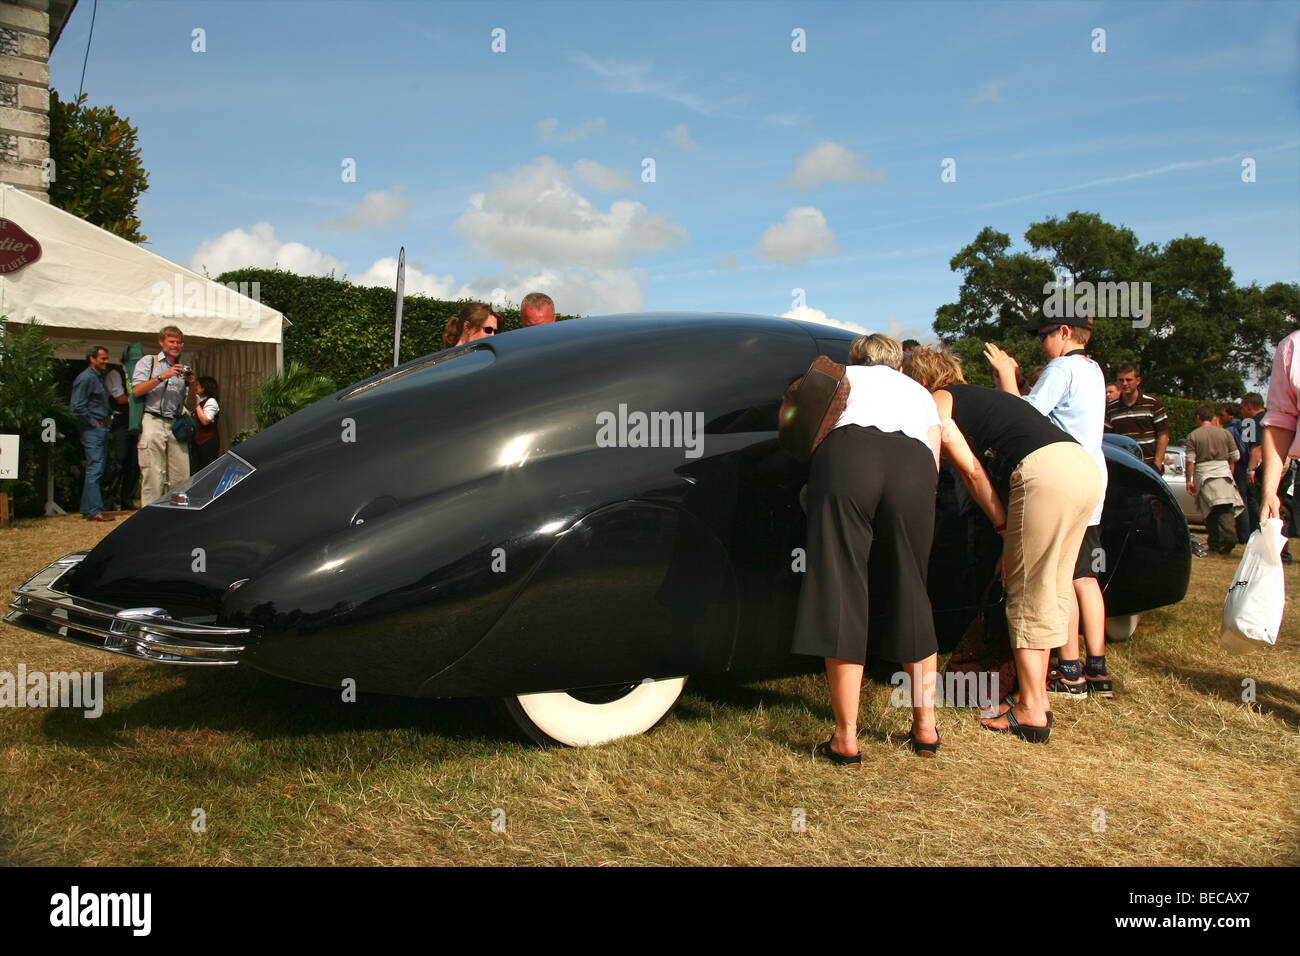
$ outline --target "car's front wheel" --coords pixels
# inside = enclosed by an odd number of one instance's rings
[[[577,690],[526,694],[502,698],[501,702],[506,713],[525,735],[541,745],[578,747],[599,745],[621,737],[644,733],[652,729],[668,715],[682,694],[687,677],[676,677]]]
[[[1121,642],[1129,640],[1135,631],[1139,620],[1139,615],[1135,614],[1107,617],[1105,623],[1105,634],[1107,642]]]

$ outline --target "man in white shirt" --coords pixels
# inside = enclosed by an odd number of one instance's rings
[[[145,400],[138,454],[142,480],[142,505],[146,505],[188,480],[190,473],[188,443],[177,440],[171,430],[172,423],[184,408],[192,408],[196,400],[192,370],[178,361],[184,342],[182,330],[169,325],[159,332],[160,353],[142,357],[137,363],[132,376],[132,395]]]
[[[1059,668],[1049,674],[1049,693],[1080,699],[1090,695],[1113,698],[1113,685],[1105,663],[1105,606],[1097,576],[1106,563],[1100,543],[1099,528],[1109,473],[1102,448],[1106,407],[1106,379],[1099,365],[1085,354],[1092,328],[1090,316],[1049,318],[1041,314],[1025,328],[1038,337],[1044,353],[1050,360],[1031,392],[1023,398],[1083,446],[1098,466],[1103,493],[1093,513],[1075,566],[1074,581],[1075,602],[1066,644],[1059,650]],[[986,356],[1003,383],[1013,383],[1017,361],[995,345],[986,343]],[[1078,624],[1082,623],[1087,652],[1086,669],[1079,666]],[[1012,387],[1002,384],[1002,390],[1017,394]]]

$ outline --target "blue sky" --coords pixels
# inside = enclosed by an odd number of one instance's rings
[[[1080,209],[1134,229],[1142,243],[1202,235],[1222,246],[1238,283],[1296,281],[1300,272],[1300,3],[1265,3],[508,3],[100,0],[84,83],[91,104],[111,105],[137,125],[150,183],[139,213],[154,252],[212,274],[243,265],[279,266],[391,287],[399,245],[407,247],[407,293],[517,299],[535,288],[552,293],[561,311],[690,310],[787,314],[803,289],[807,314],[868,329],[928,335],[936,307],[955,300],[959,279],[947,262],[986,225],[1009,233],[1021,248],[1028,223]],[[67,98],[76,96],[94,0],[80,0],[51,59],[51,85]],[[1241,181],[1244,157],[1256,160],[1256,182]],[[941,182],[942,162],[955,160],[956,182]],[[496,28],[504,29],[505,52],[492,52]],[[1097,28],[1105,31],[1105,52],[1092,52]],[[794,30],[804,33],[806,52],[792,51]],[[355,182],[344,182],[343,163],[355,160]],[[642,180],[646,159],[654,160],[654,182]]]

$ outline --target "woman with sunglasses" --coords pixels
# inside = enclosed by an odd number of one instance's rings
[[[473,301],[465,304],[458,315],[447,321],[444,332],[444,349],[464,344],[498,333],[500,317],[485,303]]]

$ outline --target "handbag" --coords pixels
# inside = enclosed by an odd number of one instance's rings
[[[819,445],[836,425],[846,406],[850,389],[845,366],[835,362],[824,354],[816,358],[803,375],[796,379],[786,388],[780,414],[778,439],[781,449],[801,463],[808,463]]]
[[[181,411],[173,420],[171,427],[172,434],[179,442],[188,442],[194,435],[197,430],[196,419],[182,407]]]

